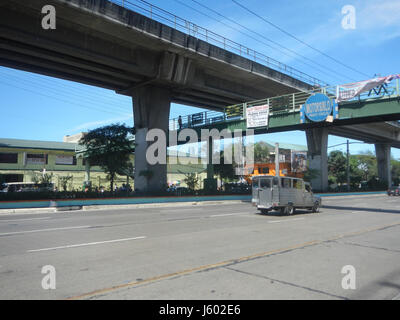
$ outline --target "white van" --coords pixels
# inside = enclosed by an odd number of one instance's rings
[[[280,211],[283,214],[288,215],[292,215],[295,211],[298,208],[311,210],[313,212],[318,212],[321,205],[321,198],[313,194],[309,183],[303,181],[303,179],[289,177],[263,176],[261,175],[252,177],[252,205],[257,207],[262,213],[267,213],[272,210]]]

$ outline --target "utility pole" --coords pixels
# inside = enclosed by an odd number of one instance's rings
[[[347,166],[346,170],[347,176],[347,191],[350,191],[350,175],[349,158],[349,140],[347,140]]]

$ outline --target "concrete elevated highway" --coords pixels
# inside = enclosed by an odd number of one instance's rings
[[[118,93],[133,97],[134,128],[136,128],[135,185],[142,189],[155,189],[163,187],[166,181],[166,165],[148,165],[144,152],[148,146],[145,137],[148,130],[158,128],[168,132],[170,104],[173,102],[222,111],[225,106],[270,97],[310,90],[326,85],[316,79],[267,57],[257,56],[256,52],[232,42],[204,29],[201,34],[205,40],[200,39],[198,27],[193,35],[177,30],[180,23],[187,26],[190,34],[191,24],[173,15],[163,19],[170,25],[161,23],[155,20],[106,0],[32,0],[28,1],[8,0],[0,2],[0,65],[114,90]],[[56,10],[56,30],[46,30],[42,28],[42,8],[46,5],[53,5]],[[149,180],[140,175],[141,171],[152,170],[154,174]]]

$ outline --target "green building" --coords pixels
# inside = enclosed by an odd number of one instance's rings
[[[72,176],[68,184],[68,190],[81,190],[85,181],[91,181],[93,187],[102,187],[109,188],[109,182],[106,175],[100,167],[96,166],[89,167],[79,151],[83,148],[77,142],[79,135],[76,137],[65,137],[63,141],[76,141],[74,142],[59,142],[0,138],[0,182],[33,182],[36,177],[45,174],[52,174],[52,181],[59,190],[63,190],[60,181],[60,177]],[[173,184],[185,186],[184,180],[186,174],[195,172],[198,176],[201,188],[203,179],[206,177],[206,165],[202,164],[172,164],[168,166],[168,172],[167,179],[169,184]],[[124,183],[130,183],[134,188],[134,181],[125,176],[117,176],[115,182],[115,186],[119,187]],[[134,156],[133,154],[130,161],[134,162]]]

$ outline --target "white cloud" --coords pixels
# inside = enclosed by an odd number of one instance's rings
[[[103,120],[88,122],[83,123],[69,130],[69,132],[75,133],[77,132],[86,130],[117,122],[121,122],[132,119],[132,114],[127,114],[126,116],[115,118]]]

